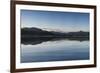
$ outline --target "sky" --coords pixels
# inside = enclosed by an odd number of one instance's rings
[[[21,10],[21,28],[28,27],[34,27],[39,28],[50,31],[58,31],[69,32],[74,31],[72,32],[77,31],[89,31],[89,15],[91,14],[87,13],[84,13],[80,12],[82,13],[76,12],[69,12],[53,11],[45,11],[41,10],[43,11],[35,10]]]

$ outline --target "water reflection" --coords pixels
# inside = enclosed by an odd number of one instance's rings
[[[89,39],[87,38],[40,38],[42,39],[38,38],[29,38],[31,39],[26,39],[22,40],[21,49],[21,60],[22,64],[24,61],[24,63],[31,62],[40,62],[55,61],[63,61],[67,60],[65,61],[72,60],[85,60],[89,59]]]
[[[73,38],[67,37],[69,38],[64,37],[66,38],[62,37],[64,38],[60,37],[61,38],[57,37],[55,38],[53,37],[43,37],[39,38],[20,38],[22,39],[21,42],[22,44],[29,45],[29,44],[33,45],[40,44],[44,42],[50,41],[54,41],[67,40],[65,39],[72,41],[76,40],[74,41],[80,41],[80,42],[84,41],[88,41],[90,39],[88,38],[84,38],[76,37],[78,38]]]

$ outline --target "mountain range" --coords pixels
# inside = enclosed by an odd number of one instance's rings
[[[89,37],[89,32],[80,31],[76,32],[65,32],[53,31],[49,31],[38,28],[34,27],[30,28],[21,28],[21,36],[22,38],[27,37]]]

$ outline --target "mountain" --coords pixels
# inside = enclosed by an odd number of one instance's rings
[[[33,37],[38,36],[44,36],[49,35],[53,35],[52,32],[50,32],[37,28],[32,28],[34,27],[30,28],[23,28],[21,29],[21,33],[22,37],[24,35],[31,36],[35,36]]]
[[[78,32],[69,32],[67,33],[54,31],[49,31],[43,30],[39,28],[31,27],[33,28],[21,28],[21,37],[24,37],[22,38],[27,37],[89,37],[89,32],[80,31]]]

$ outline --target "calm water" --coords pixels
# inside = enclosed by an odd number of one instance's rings
[[[55,61],[63,61],[67,60],[65,61],[72,60],[85,60],[89,59],[89,42],[88,40],[84,41],[74,40],[62,39],[62,40],[46,41],[39,43],[39,40],[38,42],[34,41],[36,42],[33,41],[33,44],[21,44],[21,61],[22,63],[25,62],[23,63],[28,62],[40,62]]]

